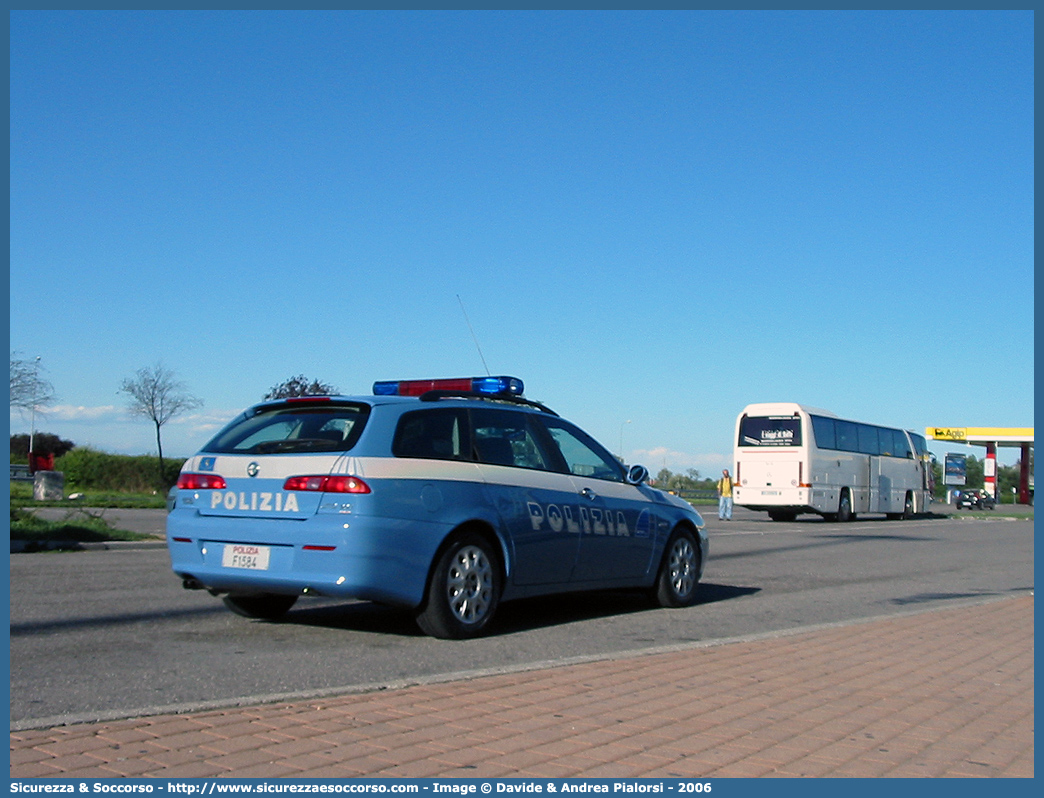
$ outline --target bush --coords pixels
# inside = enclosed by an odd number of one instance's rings
[[[41,543],[52,541],[96,542],[115,540],[143,540],[150,539],[150,535],[114,529],[102,516],[79,511],[70,511],[62,521],[49,521],[35,517],[31,513],[15,508],[10,509],[10,540],[34,541]],[[30,551],[35,549],[31,548],[24,549]]]
[[[77,447],[56,460],[55,469],[65,474],[66,484],[84,490],[145,493],[156,491],[163,494],[176,482],[178,473],[184,461],[165,459],[163,479],[159,475],[159,461],[157,457],[147,455],[131,456],[104,453],[89,448]]]

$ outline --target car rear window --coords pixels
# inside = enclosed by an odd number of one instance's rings
[[[338,403],[324,402],[320,404],[291,404],[262,408],[231,423],[206,445],[202,451],[221,454],[271,454],[341,452],[350,450],[358,439],[368,418],[370,406],[360,403]]]

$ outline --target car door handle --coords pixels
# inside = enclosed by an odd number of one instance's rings
[[[584,487],[579,494],[590,500],[595,500],[596,496],[595,492],[589,487]]]

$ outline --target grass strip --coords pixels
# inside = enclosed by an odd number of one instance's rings
[[[11,540],[42,542],[46,541],[93,542],[153,540],[153,536],[114,528],[102,517],[74,509],[63,520],[49,521],[35,517],[29,512],[12,506],[11,511],[10,536]]]

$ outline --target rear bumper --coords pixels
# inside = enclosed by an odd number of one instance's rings
[[[206,517],[191,509],[176,509],[168,515],[167,540],[173,573],[215,592],[262,592],[293,595],[313,595],[364,599],[398,606],[417,607],[423,599],[429,566],[440,543],[449,530],[443,525],[369,518],[320,515],[303,520]],[[266,548],[268,562],[263,569],[224,566],[222,559],[227,546],[248,545]]]
[[[734,503],[745,508],[758,510],[779,509],[792,509],[805,508],[812,511],[812,490],[807,488],[735,487],[733,494]]]
[[[734,487],[734,504],[748,509],[764,511],[782,511],[798,513],[813,513],[824,515],[837,512],[841,491],[835,487],[823,487],[779,488],[767,486]]]

